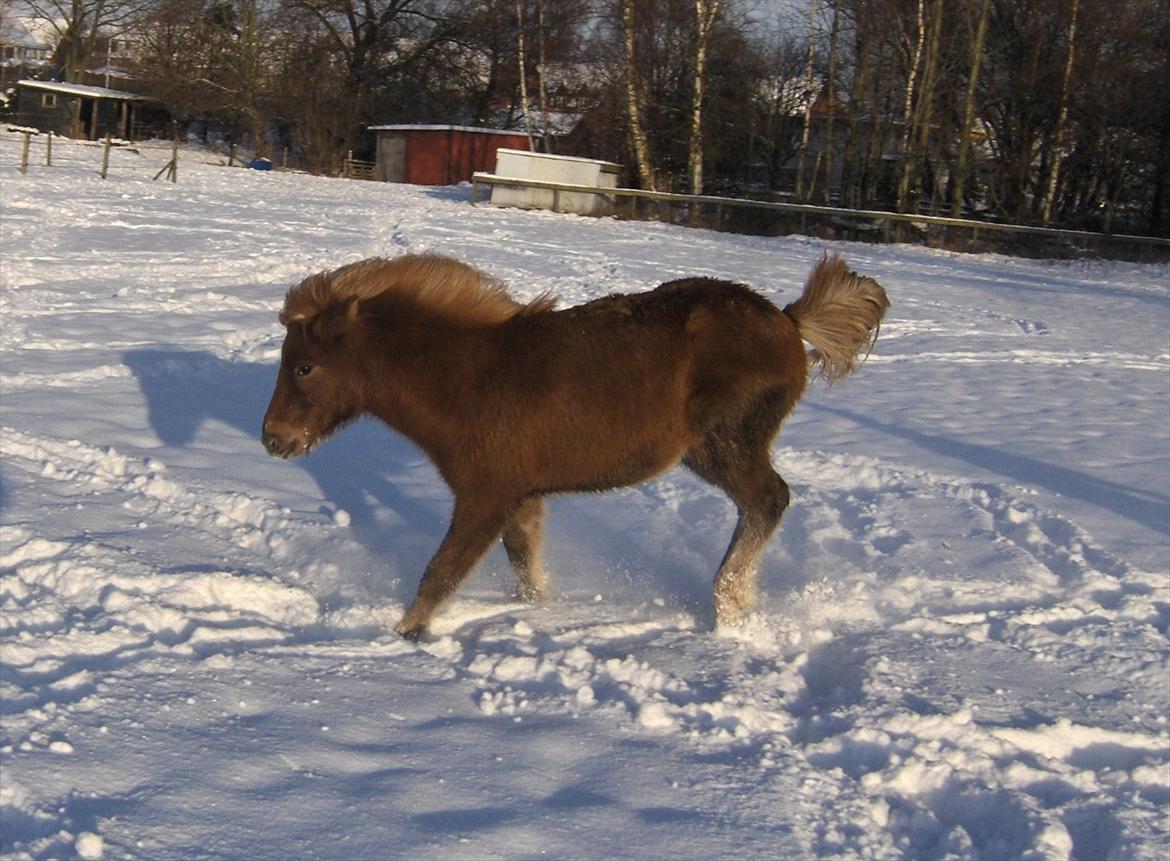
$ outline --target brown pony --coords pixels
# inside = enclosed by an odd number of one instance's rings
[[[802,296],[782,311],[747,286],[705,278],[674,280],[646,293],[609,296],[558,312],[547,296],[523,305],[510,299],[501,283],[464,264],[441,256],[409,255],[391,259],[370,259],[309,277],[288,292],[279,320],[287,329],[276,386],[262,426],[267,452],[285,459],[305,454],[341,427],[365,413],[378,418],[425,450],[453,492],[455,505],[448,532],[422,577],[416,597],[395,630],[412,640],[424,632],[437,609],[499,535],[516,574],[520,599],[538,600],[548,583],[541,561],[543,497],[554,492],[607,490],[644,480],[680,462],[725,492],[738,507],[738,523],[714,584],[716,622],[739,620],[754,600],[755,562],[789,502],[789,488],[770,464],[770,446],[782,421],[801,397],[811,366],[831,381],[853,371],[875,338],[889,299],[876,281],[851,273],[840,256],[825,257],[813,268]],[[802,338],[816,349],[806,356]]]

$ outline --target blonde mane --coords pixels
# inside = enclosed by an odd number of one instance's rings
[[[280,318],[282,323],[310,320],[330,305],[356,300],[363,301],[390,294],[440,314],[473,324],[489,324],[503,322],[519,314],[551,309],[553,301],[544,295],[525,306],[509,296],[503,283],[464,263],[444,256],[428,254],[419,255],[410,254],[392,258],[371,258],[310,276],[288,291]]]

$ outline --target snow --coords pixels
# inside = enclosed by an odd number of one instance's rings
[[[18,174],[19,136],[0,135],[3,224],[0,627],[0,854],[5,858],[657,858],[1164,859],[1170,825],[1170,267],[1102,261],[1049,262],[714,232],[467,205],[467,190],[368,183],[205,165],[185,151],[176,184],[149,181],[170,158],[169,144],[111,153],[110,180],[96,176],[100,150],[56,141],[53,166]],[[412,445],[372,422],[359,423],[301,462],[267,458],[257,440],[283,333],[275,319],[286,289],[309,273],[373,255],[428,251],[452,254],[505,279],[520,300],[552,290],[562,306],[691,274],[743,280],[785,304],[823,250],[841,250],[855,269],[879,279],[894,301],[875,351],[854,379],[810,390],[773,449],[795,499],[763,562],[761,611],[741,628],[712,631],[710,580],[735,520],[723,496],[680,469],[633,489],[552,500],[546,552],[557,592],[544,606],[512,604],[506,558],[494,549],[417,646],[391,633],[445,527],[450,497],[434,470]]]

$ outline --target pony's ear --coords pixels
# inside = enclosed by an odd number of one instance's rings
[[[340,340],[345,334],[357,321],[359,310],[359,299],[355,297],[350,299],[344,304],[338,304],[318,314],[311,322],[311,330],[316,337],[327,343],[333,343]]]

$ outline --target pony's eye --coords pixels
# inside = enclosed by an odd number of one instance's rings
[[[308,375],[312,372],[313,366],[308,364],[304,364],[297,367],[295,372],[297,377],[304,377]]]

